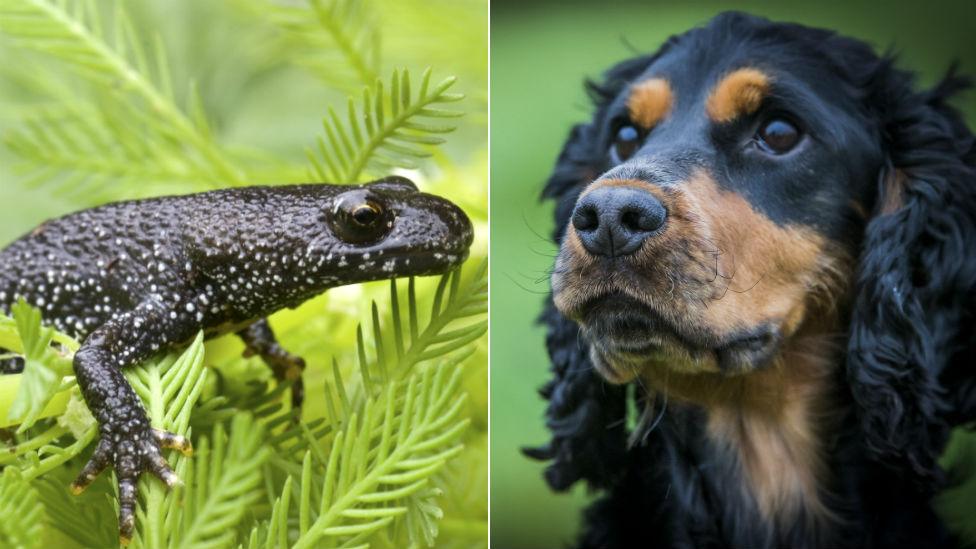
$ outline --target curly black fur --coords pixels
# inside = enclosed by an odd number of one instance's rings
[[[854,284],[853,302],[846,304],[847,349],[844,367],[837,369],[839,427],[824,441],[831,482],[824,489],[825,503],[838,519],[825,528],[799,521],[791,528],[777,529],[767,524],[742,497],[733,460],[714,449],[703,437],[703,416],[693,408],[671,407],[637,445],[628,446],[626,388],[605,383],[593,368],[577,325],[549,304],[543,315],[554,377],[541,392],[548,399],[547,424],[553,435],[548,445],[526,452],[534,458],[552,461],[544,475],[554,490],[565,490],[581,479],[604,496],[587,510],[578,548],[646,547],[954,547],[958,543],[930,507],[931,498],[946,487],[946,476],[937,464],[951,429],[976,420],[976,195],[976,139],[947,100],[969,87],[969,80],[951,71],[933,90],[916,91],[911,73],[896,69],[891,56],[877,56],[867,44],[828,31],[777,23],[739,13],[726,13],[705,26],[669,40],[658,53],[629,60],[610,68],[601,84],[588,84],[597,111],[592,122],[573,127],[543,195],[556,201],[556,242],[560,242],[581,189],[609,168],[605,130],[608,105],[662,55],[673,49],[698,48],[718,57],[746,40],[775,49],[780,43],[802,44],[806,54],[828,64],[836,78],[831,84],[859,105],[861,121],[870,130],[883,157],[871,180],[874,209],[866,226],[853,237],[861,261],[849,275]],[[900,185],[890,184],[896,173],[904,178]]]

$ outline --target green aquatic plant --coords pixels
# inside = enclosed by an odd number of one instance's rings
[[[187,348],[151,359],[126,373],[155,426],[191,437],[196,453],[191,457],[169,451],[166,458],[185,484],[170,491],[149,476],[140,480],[134,548],[487,546],[487,420],[486,399],[487,263],[481,258],[437,280],[410,280],[334,290],[298,309],[271,318],[286,346],[308,359],[306,407],[301,415],[289,408],[286,384],[276,384],[258,359],[241,358],[239,344],[226,338],[204,343],[202,333]],[[457,182],[438,179],[438,173],[484,181],[483,166],[442,150],[449,145],[487,149],[486,136],[447,144],[461,111],[442,106],[462,100],[455,77],[435,79],[421,57],[418,73],[400,49],[396,66],[385,65],[381,46],[390,32],[374,4],[344,0],[311,0],[307,3],[235,0],[206,15],[235,22],[268,39],[241,54],[251,63],[234,69],[260,76],[292,64],[296,82],[305,69],[324,97],[312,117],[323,119],[318,137],[313,126],[294,133],[289,150],[266,150],[231,139],[225,103],[190,66],[195,56],[175,56],[173,43],[151,25],[153,9],[207,10],[206,2],[98,2],[91,0],[0,0],[0,54],[18,61],[0,69],[0,94],[20,100],[1,136],[18,184],[39,189],[78,207],[122,199],[258,183],[275,184],[308,180],[354,183],[406,168],[435,190],[449,195]],[[24,374],[0,376],[0,547],[107,547],[117,543],[115,483],[105,473],[81,496],[71,496],[66,488],[89,454],[98,430],[74,383],[71,362],[79,342],[44,325],[43,312],[21,302],[0,319],[0,348],[26,360]],[[459,188],[462,203],[483,193]],[[471,202],[476,216],[484,205]]]

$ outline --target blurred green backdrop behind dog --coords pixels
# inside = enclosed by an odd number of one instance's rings
[[[543,418],[544,402],[535,392],[549,376],[543,328],[535,323],[549,286],[548,275],[556,250],[549,237],[552,229],[552,205],[539,202],[539,194],[572,124],[590,120],[591,108],[582,86],[584,77],[596,78],[613,64],[637,53],[653,52],[669,36],[701,24],[720,11],[736,9],[780,20],[827,28],[871,42],[879,51],[893,45],[900,58],[899,66],[919,72],[921,85],[929,85],[947,70],[951,61],[958,58],[964,73],[976,74],[976,35],[971,24],[976,18],[976,4],[969,2],[753,2],[569,1],[528,2],[493,0],[491,7],[491,200],[492,226],[491,367],[492,425],[491,456],[491,546],[508,549],[559,547],[574,537],[587,494],[579,484],[570,496],[551,493],[541,476],[544,465],[523,457],[518,448],[548,440]],[[975,483],[945,497],[941,507],[976,539],[976,519],[971,518],[976,502]],[[976,473],[976,435],[955,438],[945,457]],[[963,110],[971,127],[976,126],[976,92],[971,92],[955,105]]]

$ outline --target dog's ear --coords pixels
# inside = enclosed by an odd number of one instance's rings
[[[943,475],[937,463],[952,426],[976,416],[976,333],[973,326],[976,301],[976,146],[959,113],[945,102],[951,95],[969,86],[969,81],[951,72],[937,87],[922,94],[912,91],[910,75],[891,68],[889,60],[869,97],[882,124],[887,163],[879,177],[878,196],[867,230],[857,282],[848,353],[848,375],[869,450],[883,462],[915,476],[921,485],[936,485]]]
[[[552,433],[552,439],[545,446],[522,450],[530,457],[541,460],[553,460],[544,473],[548,484],[555,490],[566,490],[579,480],[585,480],[594,488],[607,488],[623,469],[627,445],[626,416],[626,387],[609,385],[598,375],[588,357],[587,348],[582,342],[578,325],[561,315],[550,302],[542,318],[548,327],[546,343],[551,358],[553,378],[539,392],[548,400],[547,413],[547,426]]]

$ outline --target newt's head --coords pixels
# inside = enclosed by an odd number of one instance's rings
[[[408,276],[442,274],[459,265],[467,256],[473,237],[472,223],[459,207],[440,197],[419,192],[416,186],[407,178],[393,176],[360,186],[340,187],[341,191],[332,196],[321,212],[322,230],[309,247],[310,262],[328,265],[328,276],[338,276],[338,284]]]

